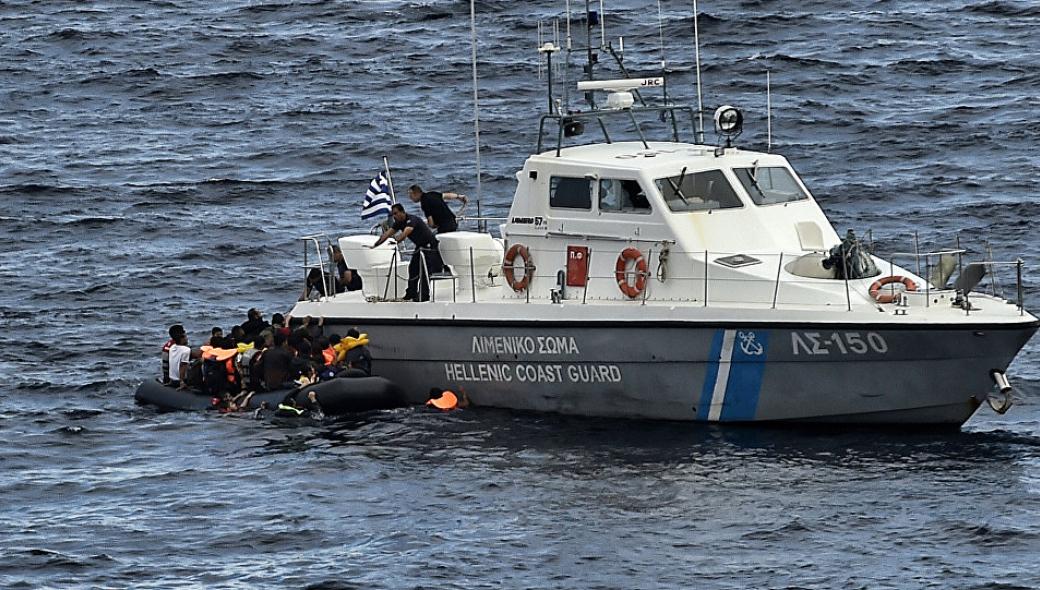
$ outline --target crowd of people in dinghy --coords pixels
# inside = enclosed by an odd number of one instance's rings
[[[169,327],[169,340],[162,346],[162,367],[163,383],[173,388],[194,390],[212,397],[219,408],[232,411],[247,406],[252,395],[259,392],[289,390],[338,377],[366,377],[372,375],[372,357],[367,346],[369,342],[368,336],[351,327],[344,336],[324,333],[323,320],[306,316],[296,329],[289,329],[290,318],[276,312],[268,323],[258,309],[249,309],[246,322],[233,327],[226,335],[220,327],[214,327],[204,345],[191,347],[184,325],[178,324]]]
[[[268,323],[256,308],[248,310],[246,322],[231,328],[227,336],[221,327],[212,328],[206,344],[192,348],[183,324],[175,324],[168,329],[170,338],[162,347],[162,382],[169,387],[209,395],[214,401],[214,406],[223,411],[234,411],[248,407],[252,395],[261,392],[287,391],[287,396],[277,409],[293,416],[314,410],[320,416],[321,410],[314,392],[300,405],[292,394],[301,387],[336,378],[368,377],[373,375],[373,359],[368,347],[369,337],[355,328],[349,329],[343,338],[333,332],[325,336],[324,321],[307,315],[296,329],[288,328],[291,318],[275,312]],[[445,411],[467,407],[470,402],[464,391],[459,395],[440,387],[432,387],[429,392],[427,406]]]

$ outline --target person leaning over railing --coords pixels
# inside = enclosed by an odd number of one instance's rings
[[[409,195],[412,201],[420,204],[422,210],[426,217],[427,224],[436,231],[438,235],[457,231],[458,225],[456,216],[446,204],[445,200],[460,200],[464,205],[469,202],[465,195],[449,192],[440,193],[436,191],[424,192],[419,184],[410,186]]]
[[[404,206],[399,203],[392,206],[393,223],[370,248],[376,248],[399,232],[395,239],[400,242],[407,238],[412,241],[415,246],[409,265],[408,287],[404,299],[416,301],[427,301],[429,297],[428,276],[423,276],[423,266],[425,257],[425,273],[434,274],[443,271],[443,264],[438,249],[438,241],[427,224],[418,216],[406,213]]]

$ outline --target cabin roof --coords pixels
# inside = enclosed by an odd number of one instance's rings
[[[723,156],[715,156],[715,146],[668,142],[649,142],[649,150],[640,142],[629,142],[602,143],[563,148],[557,158],[555,149],[532,156],[530,162],[564,167],[574,166],[631,171],[641,171],[671,173],[684,166],[689,166],[690,172],[706,169],[749,166],[758,159],[760,165],[777,165],[784,162],[782,156],[733,148],[727,149]]]

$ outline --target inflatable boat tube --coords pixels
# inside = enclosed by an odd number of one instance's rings
[[[259,408],[264,401],[273,409],[291,394],[301,407],[306,407],[309,393],[313,391],[323,412],[327,415],[336,415],[400,407],[407,405],[404,393],[396,384],[382,377],[361,377],[357,378],[339,378],[296,389],[284,389],[271,392],[258,392],[251,397],[248,404],[240,410],[253,410]],[[189,389],[180,390],[153,380],[142,383],[135,392],[135,399],[139,404],[154,406],[167,411],[200,411],[214,409],[212,396]]]
[[[140,404],[153,406],[166,411],[200,411],[214,409],[212,396],[190,389],[179,389],[165,385],[156,380],[142,382],[135,393],[135,400]],[[266,401],[270,407],[275,407],[288,395],[295,390],[283,389],[278,391],[268,392],[260,392],[253,395],[248,404],[243,410],[252,410],[260,407],[261,403]]]
[[[356,378],[337,378],[300,388],[294,397],[299,405],[305,406],[310,392],[314,392],[322,410],[327,416],[401,407],[407,405],[404,393],[396,384],[382,377],[358,377]]]

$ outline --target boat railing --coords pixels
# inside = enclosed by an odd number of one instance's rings
[[[676,301],[698,304],[703,307],[736,304],[750,304],[766,306],[772,309],[813,306],[833,308],[837,304],[851,312],[855,303],[864,301],[869,295],[862,282],[845,278],[816,278],[796,275],[785,271],[785,265],[811,252],[777,252],[773,253],[706,251],[685,252],[667,248],[650,248],[645,255],[648,270],[643,272],[634,267],[624,270],[624,278],[630,285],[643,278],[646,285],[634,299],[643,304]],[[753,257],[756,265],[766,265],[771,269],[769,273],[756,276],[719,276],[717,260],[735,256]],[[793,301],[785,297],[785,286],[837,287],[838,298],[823,302],[803,299]],[[593,284],[606,284],[615,286],[620,282],[616,271],[608,274],[587,273],[581,302],[603,297],[592,288]],[[669,261],[678,257],[691,261],[686,267],[690,272],[685,276],[669,268]],[[678,283],[684,287],[670,290],[666,295],[654,294],[655,288],[668,283]],[[535,270],[534,279],[553,279],[555,274],[540,273]],[[854,298],[855,293],[863,296]],[[841,276],[847,277],[847,270]]]
[[[671,141],[680,142],[680,136],[677,113],[681,113],[689,116],[690,128],[696,138],[696,111],[689,106],[666,105],[662,106],[646,107],[641,106],[615,110],[597,110],[562,114],[556,113],[545,114],[540,118],[536,154],[542,153],[545,145],[546,124],[551,121],[555,121],[557,127],[555,153],[558,158],[561,153],[565,137],[569,137],[576,124],[581,124],[582,133],[584,133],[584,121],[594,122],[598,125],[605,143],[609,144],[614,142],[607,129],[605,119],[616,117],[627,117],[645,148],[649,150],[649,143],[637,118],[636,114],[650,114],[657,117],[667,114],[671,122]]]
[[[896,252],[889,255],[890,275],[897,259],[913,259],[917,266],[917,274],[925,279],[926,307],[930,305],[930,292],[933,288],[932,280],[933,268],[938,271],[943,284],[947,277],[942,277],[942,257],[955,257],[958,276],[966,276],[965,272],[974,267],[982,268],[990,278],[990,295],[1008,300],[1004,293],[1003,287],[998,278],[997,267],[1015,268],[1015,302],[1020,314],[1024,316],[1025,310],[1023,274],[1024,270],[1024,261],[1020,258],[1013,260],[993,260],[991,251],[986,261],[965,263],[965,258],[969,253],[968,249],[957,248],[926,252]],[[963,306],[966,313],[971,313],[970,295],[972,288],[958,290],[959,296],[963,298]],[[922,260],[924,264],[923,275],[921,267]]]
[[[308,277],[312,269],[317,269],[321,272],[323,292],[318,299],[324,299],[329,295],[335,293],[335,285],[334,262],[331,255],[332,244],[325,233],[301,237],[303,248],[304,292],[307,293]],[[324,240],[325,246],[321,245]]]
[[[772,309],[841,306],[850,311],[858,304],[874,305],[869,286],[874,281],[910,268],[918,258],[922,261],[924,274],[916,273],[926,281],[917,288],[924,293],[924,307],[933,305],[933,292],[954,290],[949,287],[937,288],[928,279],[941,256],[957,256],[961,274],[975,266],[984,266],[991,272],[998,267],[1013,268],[1016,296],[1014,302],[1021,314],[1025,310],[1022,260],[966,262],[967,250],[955,249],[911,253],[897,252],[888,256],[878,275],[863,280],[805,276],[784,269],[790,264],[809,255],[811,265],[826,258],[826,252],[791,251],[770,253],[707,251],[685,252],[658,245],[645,250],[646,272],[629,265],[623,276],[632,285],[641,278],[647,285],[634,300],[644,304],[677,301],[699,304],[704,307],[737,304],[763,305]],[[478,268],[473,262],[479,255],[497,252],[470,248],[468,267],[451,269],[455,272],[431,273],[426,253],[420,250],[420,271],[423,283],[429,285],[430,301],[444,300],[445,292],[435,286],[442,281],[451,281],[451,301],[458,301],[461,294],[473,302],[502,300],[501,288],[505,288],[504,272],[513,272],[517,278],[530,272],[535,291],[530,287],[515,293],[527,302],[544,299],[564,301],[564,291],[579,292],[581,301],[623,298],[616,288],[619,278],[615,272],[593,272],[592,251],[586,268],[585,288],[565,286],[565,268],[537,264],[537,255],[525,267],[518,261],[515,267]],[[396,249],[386,274],[381,299],[395,300],[400,298],[399,281],[406,278],[400,263],[407,259],[407,254]],[[754,259],[753,265],[765,265],[770,271],[744,276],[728,273],[725,277],[718,261],[735,255]],[[993,296],[1003,298],[1003,291],[994,277],[990,284]],[[817,288],[816,294],[811,290],[801,290],[798,298],[792,298],[791,287]],[[681,287],[662,293],[660,286],[677,282]],[[958,292],[968,312],[967,295]],[[614,289],[596,289],[603,285],[612,285]],[[836,276],[848,276],[847,268]],[[912,262],[902,267],[897,260]]]

